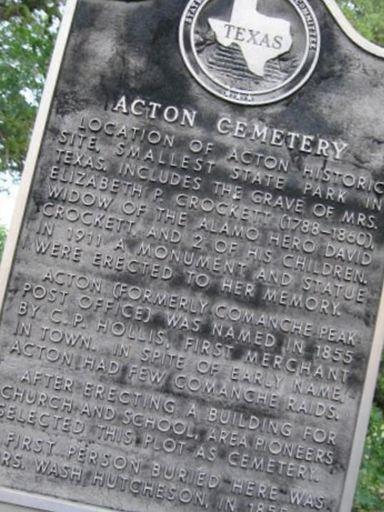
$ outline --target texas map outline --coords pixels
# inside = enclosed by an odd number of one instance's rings
[[[264,77],[266,63],[270,60],[274,59],[288,52],[292,48],[291,23],[282,19],[265,16],[257,11],[258,0],[234,0],[231,17],[229,21],[213,18],[209,18],[208,21],[217,38],[218,43],[224,47],[228,47],[234,44],[238,45],[246,62],[248,69],[254,74],[260,77]]]

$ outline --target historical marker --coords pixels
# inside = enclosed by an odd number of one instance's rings
[[[47,510],[116,510],[128,512],[349,512],[377,373],[384,322],[381,296],[384,268],[384,152],[383,147],[384,51],[360,37],[346,22],[333,0],[166,0],[134,2],[81,0],[69,2],[28,158],[19,213],[2,268],[2,311],[0,335],[0,500]]]

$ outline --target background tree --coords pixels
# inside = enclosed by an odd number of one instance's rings
[[[0,262],[4,248],[6,236],[6,229],[2,226],[0,226]]]
[[[41,92],[59,21],[62,4],[60,0],[0,0],[0,172],[12,173],[17,177],[22,172],[24,157]],[[355,503],[355,512],[384,512],[384,369],[377,387],[375,399]],[[364,36],[378,44],[384,45],[384,0],[336,0],[352,23]],[[0,227],[0,260],[3,249],[6,232],[4,228]]]
[[[27,145],[39,101],[54,40],[59,22],[60,10],[60,2],[56,0],[6,0],[3,4],[0,0],[0,171],[5,171],[20,174],[22,170]]]
[[[384,45],[384,0],[337,0],[340,6],[348,18],[358,31],[362,33],[365,37],[378,44]]]

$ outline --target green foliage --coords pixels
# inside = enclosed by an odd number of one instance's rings
[[[384,362],[383,362],[376,389],[374,406],[371,413],[369,430],[365,446],[363,461],[360,473],[358,486],[355,499],[355,505],[354,512],[380,512],[384,511],[384,415]]]
[[[384,4],[383,0],[337,0],[340,6],[348,18],[357,30],[363,34],[366,38],[381,45],[384,45]]]
[[[49,15],[54,16],[57,14],[55,2],[44,0],[6,0],[0,4],[0,20],[9,20],[16,17],[22,18],[28,17],[32,13],[36,11],[45,11]]]
[[[30,0],[26,1],[14,0],[8,0],[0,9],[0,171],[22,171],[24,156],[36,113],[36,108],[39,101],[58,23],[59,10],[57,0]]]
[[[0,261],[1,261],[4,248],[6,237],[6,229],[2,226],[0,226]]]
[[[365,446],[363,462],[359,478],[359,484],[355,499],[355,512],[376,512],[384,510],[384,414],[382,409],[375,405],[372,410],[370,424],[369,432]],[[381,380],[384,381],[384,376],[381,376]]]

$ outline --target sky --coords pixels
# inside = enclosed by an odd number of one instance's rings
[[[11,182],[7,182],[7,192],[0,192],[0,225],[4,226],[9,228],[13,211],[15,206],[15,202],[19,186]]]

